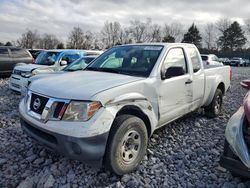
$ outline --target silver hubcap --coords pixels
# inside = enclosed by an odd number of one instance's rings
[[[128,131],[124,136],[122,140],[122,143],[120,153],[122,158],[125,163],[130,163],[136,159],[139,153],[141,145],[141,138],[138,132],[134,130],[130,131]]]
[[[215,108],[214,106],[215,110],[215,112],[217,115],[220,111],[221,105],[221,100],[220,96],[217,96],[216,99],[215,104]]]

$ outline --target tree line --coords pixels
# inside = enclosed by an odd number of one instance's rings
[[[218,20],[216,23],[208,23],[201,30],[193,23],[186,31],[182,23],[177,22],[161,25],[151,22],[153,21],[149,18],[143,21],[136,19],[130,21],[128,26],[122,26],[119,22],[115,21],[114,22],[108,21],[105,22],[100,32],[84,31],[84,29],[78,26],[73,28],[71,32],[68,35],[67,41],[65,45],[56,35],[46,33],[42,35],[35,30],[28,29],[22,34],[18,40],[13,42],[13,44],[25,48],[31,48],[52,49],[56,48],[83,49],[106,49],[115,45],[132,43],[153,42],[181,42],[192,43],[201,49],[211,51],[236,51],[249,48],[247,37],[248,38],[250,34],[250,20],[245,20],[245,24],[241,25],[236,21],[233,22],[226,18]],[[4,45],[12,45],[9,41]]]

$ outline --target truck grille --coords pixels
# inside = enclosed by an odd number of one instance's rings
[[[67,106],[70,101],[68,100],[59,99],[51,98],[34,93],[28,92],[29,99],[27,102],[29,101],[28,105],[30,113],[29,114],[34,117],[45,122],[49,119],[58,120],[60,120],[61,119],[63,114],[66,109]]]
[[[38,95],[33,93],[31,97],[30,108],[32,111],[41,115],[49,99],[45,97],[41,96]]]

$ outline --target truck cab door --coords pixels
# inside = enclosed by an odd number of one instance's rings
[[[182,116],[190,111],[189,109],[192,103],[193,95],[192,85],[193,85],[191,78],[190,71],[183,48],[173,48],[169,50],[161,68],[161,76],[162,80],[160,81],[158,89],[159,95],[158,101],[159,101],[160,125],[167,123]]]
[[[202,105],[203,100],[205,91],[205,75],[204,70],[202,67],[202,61],[198,51],[195,47],[189,47],[185,49],[187,49],[187,53],[189,57],[189,61],[191,62],[192,66],[192,82],[193,80],[192,86],[193,96],[191,108],[190,108],[192,111],[198,108]]]

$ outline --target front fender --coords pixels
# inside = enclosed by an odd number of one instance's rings
[[[128,93],[130,94],[126,94],[117,97],[112,100],[109,100],[104,106],[106,109],[107,110],[115,117],[119,111],[123,108],[127,106],[132,106],[136,107],[142,111],[148,118],[150,122],[151,127],[151,131],[150,135],[152,134],[155,129],[156,125],[157,127],[158,119],[156,113],[151,103],[142,95],[138,93]]]

